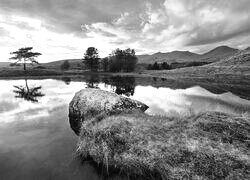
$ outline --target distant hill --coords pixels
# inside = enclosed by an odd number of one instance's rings
[[[228,57],[217,62],[213,63],[207,66],[230,66],[231,68],[242,67],[248,67],[249,69],[250,65],[250,48],[247,49],[242,51],[240,51],[232,56]]]
[[[81,68],[82,64],[83,66],[82,59],[67,59],[65,60],[60,60],[47,63],[42,63],[38,66],[42,66],[45,67],[49,69],[60,69],[60,66],[65,62],[63,61],[68,61],[70,65],[71,70],[72,69],[76,69]]]
[[[201,61],[205,61],[214,62],[218,61],[227,57],[229,57],[233,55],[240,50],[236,49],[226,46],[220,46],[202,55],[200,59]]]
[[[11,62],[0,62],[0,68],[5,67],[9,67],[10,63]]]
[[[151,55],[138,55],[139,63],[148,63],[146,64],[157,62],[166,62],[170,63],[177,62],[185,62],[195,60],[199,58],[200,56],[200,55],[187,51],[171,51],[173,52],[163,53],[159,52]]]
[[[60,60],[46,63],[41,63],[37,65],[35,64],[34,63],[32,67],[30,64],[27,64],[27,67],[39,68],[54,69],[60,69],[60,65],[61,66],[63,62],[67,60],[70,64],[70,68],[73,69],[77,69],[81,68],[82,64],[83,66],[82,59],[68,59],[64,60]],[[8,67],[8,68],[12,67],[9,65],[12,63],[8,62],[0,62],[0,68]],[[17,68],[17,66],[13,66],[13,68]],[[21,68],[23,67],[21,66],[20,66]]]
[[[249,47],[244,50],[250,51],[250,47]]]
[[[160,52],[150,55],[138,55],[139,63],[143,63],[147,64],[157,62],[165,62],[169,63],[178,62],[189,62],[194,61],[211,62],[215,62],[225,58],[231,56],[240,50],[236,49],[226,46],[220,46],[204,54],[198,54],[187,51],[174,51],[166,53],[162,53]]]
[[[243,51],[239,51],[233,55],[216,62],[207,65],[196,67],[189,67],[178,69],[167,71],[165,71],[169,73],[182,74],[188,74],[189,78],[191,76],[204,76],[211,77],[211,75],[220,74],[224,74],[224,75],[228,74],[235,75],[239,74],[240,75],[250,75],[250,50],[241,50]],[[244,79],[239,79],[242,80]]]

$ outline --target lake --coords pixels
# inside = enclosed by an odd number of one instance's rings
[[[95,168],[88,162],[82,163],[76,158],[74,153],[76,146],[78,137],[70,127],[68,116],[68,105],[76,92],[84,88],[98,88],[114,92],[140,101],[150,106],[146,113],[153,115],[161,115],[173,117],[193,116],[206,111],[215,111],[239,115],[244,115],[249,116],[250,112],[250,101],[241,98],[227,91],[217,94],[211,92],[201,87],[196,85],[184,88],[176,83],[173,89],[173,83],[168,87],[167,81],[163,80],[164,86],[158,85],[155,87],[146,83],[137,83],[135,78],[131,77],[124,78],[120,77],[105,77],[100,80],[95,76],[80,78],[73,79],[66,77],[55,79],[51,79],[33,80],[29,79],[7,80],[0,80],[0,165],[0,180],[11,179],[81,179],[85,180],[94,179],[102,179],[101,175],[97,173]]]

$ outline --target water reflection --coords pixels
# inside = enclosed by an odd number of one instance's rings
[[[114,76],[109,78],[104,79],[104,83],[111,86],[114,92],[120,95],[124,95],[129,97],[134,95],[135,87],[135,78],[133,77],[125,76],[127,77],[118,76]]]
[[[87,88],[100,88],[98,86],[100,82],[100,78],[99,75],[90,75],[92,76],[87,76],[86,81]]]
[[[201,87],[197,86],[185,89],[158,88],[147,86],[137,86],[135,90],[135,94],[132,98],[143,102],[149,106],[149,108],[146,112],[152,115],[179,116],[178,117],[188,116],[192,116],[197,115],[204,112],[213,111],[226,113],[231,114],[240,115],[245,113],[250,114],[250,101],[243,99],[232,94],[233,93],[214,94]]]
[[[70,77],[62,77],[61,79],[66,85],[70,85],[71,79]]]
[[[97,87],[104,90],[110,91],[129,96],[146,104],[150,107],[146,113],[171,116],[188,115],[198,114],[207,111],[214,111],[235,114],[250,113],[250,101],[241,98],[231,93],[215,94],[205,89],[198,86],[187,88],[179,87],[174,88],[164,87],[158,88],[148,85],[136,85],[135,79],[130,77],[114,77],[103,79],[97,76],[84,78],[85,85],[82,80],[72,80],[69,85],[60,80],[47,79],[43,80],[25,80],[25,85],[23,80],[0,80],[0,86],[5,88],[0,88],[0,162],[5,162],[0,164],[0,179],[73,179],[84,179],[82,180],[94,179],[98,180],[102,179],[90,165],[82,165],[73,158],[78,138],[70,127],[68,120],[68,106],[76,92],[87,87]],[[40,99],[36,98],[40,103],[34,103],[25,99],[27,92],[30,94],[47,94]],[[32,88],[28,84],[40,84],[44,89],[38,88],[34,93],[30,93]],[[13,85],[20,87],[14,89],[20,93],[13,93]],[[14,97],[17,96],[21,95],[20,99]],[[163,82],[159,78],[157,82]],[[168,80],[163,83],[167,84]]]
[[[38,98],[41,97],[42,97],[46,94],[42,94],[41,90],[42,88],[42,86],[29,87],[28,84],[28,82],[26,78],[25,81],[25,86],[19,85],[20,86],[14,85],[15,90],[12,91],[17,95],[14,97],[19,98],[21,98],[27,101],[36,102],[38,102]]]

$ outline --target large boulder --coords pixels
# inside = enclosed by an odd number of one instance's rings
[[[86,88],[76,93],[69,106],[69,118],[71,126],[71,127],[78,135],[81,125],[82,122],[92,118],[94,117],[103,116],[107,116],[122,113],[120,112],[136,110],[143,111],[143,112],[148,109],[148,106],[138,101],[122,96],[118,95],[114,93],[98,89],[90,88]]]

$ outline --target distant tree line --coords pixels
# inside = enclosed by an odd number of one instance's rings
[[[182,62],[184,63],[180,62],[174,62],[170,64],[166,63],[168,62],[158,63],[156,62],[152,64],[148,64],[147,69],[148,70],[168,70],[180,68],[189,67],[196,66],[200,66],[205,65],[211,63],[209,62]]]
[[[167,63],[166,62],[160,63],[159,64],[156,62],[153,64],[149,64],[147,68],[149,70],[167,70],[171,69],[171,66]]]
[[[134,71],[138,60],[135,54],[134,50],[129,48],[124,50],[118,49],[114,50],[109,56],[102,59],[99,58],[98,50],[97,49],[93,47],[89,47],[86,51],[85,55],[84,56],[83,62],[86,68],[92,70],[90,71],[95,71],[102,70],[106,72],[130,72]]]

